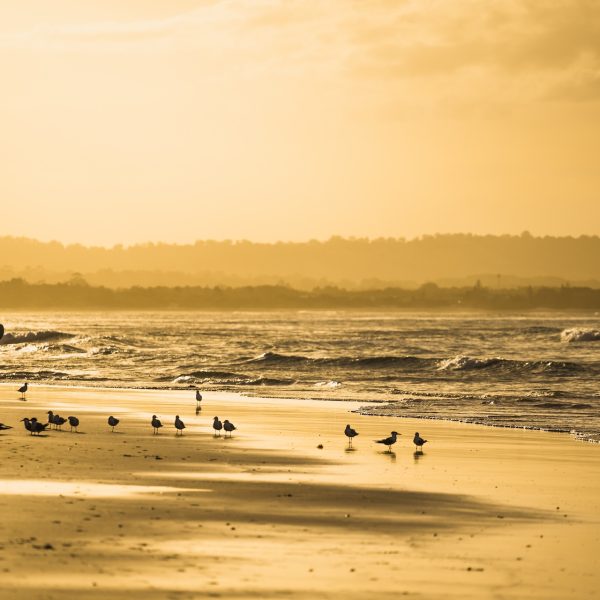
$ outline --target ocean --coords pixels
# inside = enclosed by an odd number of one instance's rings
[[[146,388],[167,388],[235,391],[250,396],[285,397],[361,401],[363,414],[457,420],[494,426],[528,428],[569,433],[586,441],[600,441],[600,316],[568,313],[493,314],[349,312],[339,311],[299,311],[291,312],[187,312],[20,313],[0,314],[6,332],[0,343],[0,382],[30,382],[34,394],[35,383]]]

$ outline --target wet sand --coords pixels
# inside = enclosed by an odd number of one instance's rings
[[[422,420],[362,416],[348,412],[359,405],[350,403],[258,399],[229,394],[206,393],[201,414],[195,416],[194,392],[113,390],[32,386],[26,402],[20,401],[14,385],[0,386],[0,421],[16,427],[0,434],[0,595],[2,599],[304,598],[361,598],[384,594],[413,598],[600,598],[600,446],[578,442],[566,435]],[[50,431],[35,439],[17,421],[26,415],[45,420],[46,410],[81,418],[80,433]],[[214,415],[232,420],[239,429],[231,440],[213,438],[211,424]],[[393,428],[403,434],[391,455],[371,440],[388,435]],[[430,440],[422,454],[415,454],[411,441],[415,430]],[[360,432],[350,452],[342,430],[348,422]],[[179,414],[187,426],[183,436],[175,438],[174,415]],[[149,419],[154,412],[166,426],[154,437]],[[110,413],[122,420],[114,435],[105,421]]]

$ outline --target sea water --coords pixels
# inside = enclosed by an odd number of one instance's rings
[[[0,343],[0,381],[36,382],[119,387],[178,388],[237,391],[252,396],[288,397],[362,401],[364,414],[451,419],[497,426],[535,428],[571,433],[589,441],[600,441],[600,319],[597,315],[564,313],[532,314],[446,314],[325,311],[280,312],[188,312],[0,313],[6,332]]]

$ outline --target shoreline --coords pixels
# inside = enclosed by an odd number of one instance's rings
[[[266,394],[245,393],[237,391],[206,387],[201,392],[226,396],[233,395],[251,400],[255,399],[260,400],[311,402],[342,404],[346,405],[354,403],[361,405],[348,412],[367,417],[385,417],[403,420],[430,421],[471,425],[488,428],[538,432],[564,435],[577,442],[592,444],[600,444],[600,439],[587,439],[578,431],[545,428],[532,425],[526,426],[495,424],[443,416],[389,415],[391,414],[380,415],[360,411],[367,408],[364,401],[351,398],[321,398],[313,397],[303,398],[283,395],[273,396]],[[137,386],[127,387],[120,385],[111,386],[101,385],[96,386],[77,383],[72,384],[61,382],[56,384],[47,382],[41,383],[34,382],[37,387],[60,388],[90,390],[123,391],[151,391],[158,392],[162,391],[179,392],[194,392],[197,386],[187,388],[175,387],[163,387]],[[393,401],[385,400],[369,400],[367,404],[384,405]],[[0,386],[0,390],[7,388],[14,389],[14,385],[3,382]]]
[[[0,434],[0,507],[12,519],[0,521],[4,597],[11,600],[129,598],[196,598],[200,595],[231,598],[363,598],[374,591],[416,598],[498,599],[598,597],[600,541],[600,487],[598,446],[577,444],[562,434],[390,417],[367,417],[343,410],[338,402],[252,398],[230,393],[205,393],[201,415],[194,415],[195,401],[191,392],[38,386],[24,403],[4,385],[0,387],[0,421],[19,426]],[[80,434],[51,431],[37,439],[21,429],[17,418],[24,414],[41,416],[48,410],[81,417]],[[210,424],[213,415],[231,419],[238,428],[232,440],[213,439]],[[372,443],[395,427],[403,434],[391,455]],[[411,442],[413,428],[430,440],[422,454],[415,454]],[[348,422],[360,432],[350,452],[342,429]],[[176,438],[171,418],[179,413],[187,426],[183,436]],[[148,422],[151,414],[159,415],[166,427],[155,437]],[[122,421],[113,435],[105,418],[113,413]]]

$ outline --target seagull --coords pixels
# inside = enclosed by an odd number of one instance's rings
[[[177,429],[176,435],[183,435],[183,429],[185,429],[185,425],[183,421],[180,419],[179,415],[176,415],[174,424],[176,429]]]
[[[114,432],[114,428],[119,424],[119,419],[118,419],[113,416],[109,416],[108,421],[108,425],[111,426],[112,430],[112,432]]]
[[[352,441],[355,436],[359,435],[357,431],[352,428],[348,423],[344,431],[345,435],[349,438],[349,445],[351,448],[352,444]]]
[[[161,422],[155,415],[152,416],[151,424],[153,428],[153,433],[156,434],[158,433],[158,429],[162,427],[162,423]]]
[[[388,452],[391,452],[391,446],[396,443],[397,439],[397,436],[401,434],[395,431],[392,431],[390,437],[379,440],[376,440],[376,443],[383,444],[387,446],[388,448]]]
[[[37,418],[32,418],[31,421],[32,429],[32,433],[37,433],[38,437],[41,432],[45,430],[48,425],[48,423],[41,423],[37,421]]]
[[[199,390],[196,390],[196,403],[197,401],[196,408],[196,414],[198,414],[201,410],[201,406],[202,396]]]
[[[25,395],[28,389],[28,384],[26,381],[18,390],[19,393],[21,393],[21,397],[24,401],[25,398]]]
[[[65,422],[66,424],[67,419],[61,417],[57,414],[53,414],[53,412],[52,411],[48,411],[48,424],[53,424],[55,429],[59,429],[62,430],[62,426]]]
[[[21,419],[21,420],[24,424],[25,429],[31,433],[32,435],[32,427],[30,419],[26,418]]]
[[[79,420],[77,417],[73,416],[69,416],[68,418],[69,424],[71,428],[70,430],[72,433],[74,428],[77,433],[77,429],[79,425]]]
[[[25,428],[30,431],[31,435],[35,433],[38,435],[45,430],[49,423],[41,423],[37,421],[37,418],[33,417],[31,420],[27,419],[23,419],[25,424]]]
[[[215,431],[214,437],[218,436],[217,435],[220,437],[220,431],[222,430],[223,426],[221,421],[215,415],[213,422],[213,428]]]
[[[226,434],[229,433],[229,437],[231,437],[231,433],[236,429],[235,425],[230,422],[226,419],[225,419],[223,423],[223,429],[225,430]]]
[[[426,442],[428,441],[422,438],[421,438],[418,432],[416,432],[414,436],[413,443],[415,444],[417,451],[420,447],[421,449]]]
[[[9,430],[7,429],[12,429],[12,427],[4,424],[2,423],[0,423],[0,431]]]

